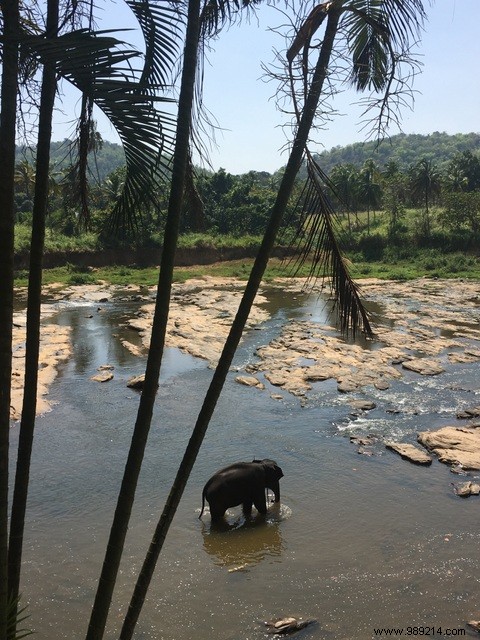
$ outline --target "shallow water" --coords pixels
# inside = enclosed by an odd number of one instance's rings
[[[282,401],[271,399],[268,392],[238,385],[231,372],[160,559],[135,637],[183,640],[242,640],[263,637],[262,620],[288,615],[317,618],[318,623],[302,631],[298,638],[366,639],[375,637],[374,628],[428,627],[467,631],[465,621],[480,617],[480,531],[478,527],[478,498],[463,500],[453,495],[451,483],[459,480],[437,461],[429,468],[416,467],[385,450],[380,440],[372,449],[373,457],[359,455],[347,437],[353,433],[371,433],[413,440],[417,431],[450,423],[457,409],[478,404],[478,365],[447,365],[446,373],[431,379],[408,373],[385,392],[369,388],[364,395],[378,402],[376,410],[356,417],[332,382],[316,383],[304,403],[286,393]],[[138,404],[138,394],[126,387],[127,379],[144,371],[145,361],[128,354],[116,336],[139,339],[120,326],[134,306],[111,303],[60,309],[57,322],[72,325],[74,352],[51,389],[50,398],[57,403],[51,412],[38,419],[32,468],[22,592],[38,639],[84,638]],[[156,407],[122,565],[109,620],[107,638],[116,638],[138,571],[212,374],[206,364],[170,348],[166,353]],[[238,509],[228,511],[226,530],[211,529],[208,513],[199,520],[202,486],[214,471],[230,462],[264,457],[275,458],[283,469],[281,508],[272,510],[265,521],[246,522]],[[289,298],[288,305],[274,292],[269,303],[274,317],[259,331],[252,331],[240,348],[235,363],[238,368],[255,359],[254,348],[269,341],[289,318],[326,319],[326,306],[312,297]],[[90,381],[98,366],[113,363],[115,379],[105,385]],[[12,429],[12,452],[17,438],[17,426]]]

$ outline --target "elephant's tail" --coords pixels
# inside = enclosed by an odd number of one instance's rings
[[[203,514],[205,502],[205,491],[203,491],[202,494],[202,508],[199,517],[200,520]]]

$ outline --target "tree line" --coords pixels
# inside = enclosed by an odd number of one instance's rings
[[[383,209],[390,217],[390,235],[394,236],[402,227],[402,211],[406,208],[421,209],[422,233],[427,236],[431,230],[431,206],[442,207],[438,220],[446,230],[457,231],[466,228],[477,234],[480,223],[480,153],[468,150],[453,153],[451,157],[446,157],[442,146],[442,163],[423,156],[406,166],[393,159],[382,165],[372,158],[368,158],[359,166],[352,162],[335,164],[330,171],[326,188],[338,212],[346,214],[350,229],[355,227],[356,213],[367,211],[367,233],[370,233],[370,214]],[[184,205],[180,227],[181,232],[204,232],[237,236],[261,234],[274,201],[283,170],[273,173],[254,171],[239,175],[232,174],[221,168],[215,172],[196,169],[196,198],[187,199]],[[49,177],[49,195],[47,207],[47,224],[50,229],[68,236],[78,235],[86,229],[79,214],[78,200],[72,197],[72,175],[71,164],[52,164]],[[112,208],[122,195],[126,172],[121,156],[113,150],[118,146],[107,143],[107,153],[117,167],[102,179],[92,180],[88,196],[92,214],[86,228],[101,236]],[[117,241],[153,242],[165,225],[167,204],[165,195],[168,183],[164,181],[155,193],[155,206],[143,206],[137,230]],[[31,224],[35,178],[35,168],[33,162],[24,156],[15,166],[15,196],[16,222]],[[294,226],[298,221],[293,214],[294,204],[289,204],[290,215],[286,216],[283,224]],[[300,197],[302,174],[301,170],[294,187],[294,196]],[[103,141],[96,156],[102,157]]]

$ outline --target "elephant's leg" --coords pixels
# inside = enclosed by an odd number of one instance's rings
[[[211,504],[210,507],[211,520],[217,520],[222,519],[225,513],[226,509],[226,508],[223,507],[218,505]]]
[[[242,510],[245,517],[247,518],[251,516],[252,506],[253,502],[251,498],[250,498],[246,500],[245,499],[242,505]]]
[[[267,513],[267,509],[265,493],[265,489],[262,488],[260,491],[255,494],[253,501],[256,508],[259,512],[260,513],[264,515]]]

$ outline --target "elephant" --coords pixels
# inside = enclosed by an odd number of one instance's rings
[[[253,503],[260,514],[266,515],[267,508],[265,491],[270,488],[274,493],[274,503],[280,503],[280,492],[279,481],[284,475],[282,470],[274,460],[266,459],[249,462],[240,462],[233,464],[218,471],[206,482],[202,494],[202,508],[199,518],[203,515],[205,500],[209,503],[212,520],[218,520],[223,517],[227,508],[242,504],[243,512],[246,517],[250,517]]]

